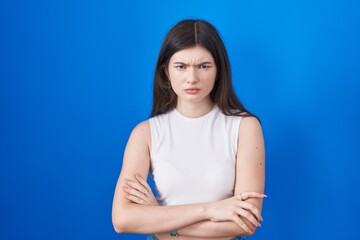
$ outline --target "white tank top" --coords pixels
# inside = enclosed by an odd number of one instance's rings
[[[155,185],[159,201],[161,205],[175,205],[216,201],[233,196],[233,192],[235,184],[235,173],[238,133],[241,117],[237,116],[225,116],[216,105],[210,112],[203,116],[198,118],[189,118],[182,115],[175,109],[165,114],[162,114],[149,119],[151,134],[151,150],[150,154],[151,162],[151,172]]]

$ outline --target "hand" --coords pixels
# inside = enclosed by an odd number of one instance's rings
[[[157,206],[159,205],[150,187],[147,183],[140,175],[136,174],[135,175],[136,181],[124,178],[126,179],[124,181],[126,185],[122,187],[125,193],[125,197],[129,200],[135,203],[143,205],[148,205]]]
[[[245,192],[236,196],[223,200],[207,204],[207,212],[210,220],[216,222],[229,221],[233,221],[246,231],[246,232],[251,233],[250,229],[240,217],[243,217],[252,223],[255,227],[261,226],[259,222],[263,220],[257,207],[250,203],[243,201],[252,198],[262,198],[266,197],[266,195],[254,192]]]

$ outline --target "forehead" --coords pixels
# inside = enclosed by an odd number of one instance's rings
[[[193,46],[195,47],[186,48],[177,52],[171,57],[170,62],[203,62],[205,61],[212,62],[214,61],[213,57],[209,51],[205,48],[201,46]]]

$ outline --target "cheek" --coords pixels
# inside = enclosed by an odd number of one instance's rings
[[[208,78],[208,84],[209,82],[208,87],[209,91],[211,92],[213,89],[215,85],[216,80],[216,76],[212,76],[209,80]]]
[[[169,72],[168,76],[171,80],[178,81],[181,77],[181,72],[178,71],[174,69],[169,69],[168,74]]]
[[[172,78],[171,79],[170,81],[171,87],[176,94],[179,94],[181,87],[178,80],[177,82],[176,79]]]
[[[180,85],[181,85],[181,84],[183,80],[183,75],[182,77],[181,72],[175,71],[169,71],[169,77],[171,84],[172,87],[175,88]]]
[[[211,86],[215,84],[216,78],[216,72],[214,73],[207,73],[207,74],[203,76],[204,81],[210,84],[208,85]]]

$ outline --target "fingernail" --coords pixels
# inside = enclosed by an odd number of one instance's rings
[[[263,194],[264,197],[267,198],[267,195]]]

